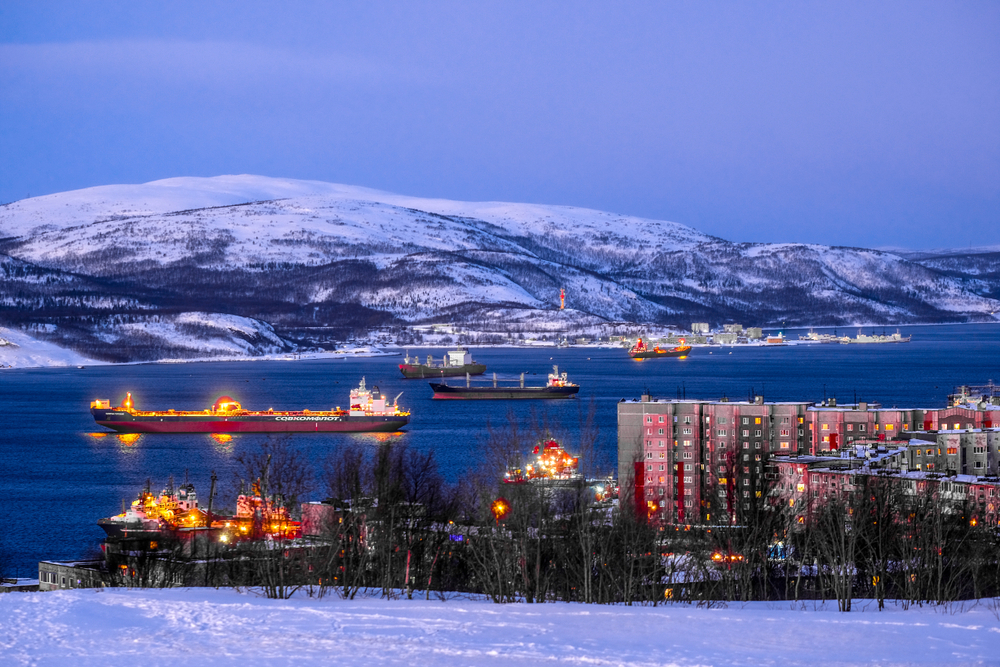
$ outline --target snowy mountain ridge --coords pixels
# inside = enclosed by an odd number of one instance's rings
[[[914,259],[879,250],[792,243],[733,243],[680,224],[573,207],[417,198],[355,186],[247,175],[168,179],[140,185],[101,186],[0,205],[0,268],[9,278],[0,295],[0,313],[7,323],[84,314],[101,317],[128,313],[136,323],[156,313],[207,312],[231,314],[273,324],[278,330],[322,327],[363,328],[433,321],[477,321],[503,328],[526,322],[563,322],[565,326],[612,321],[667,323],[738,321],[764,325],[990,321],[1000,312],[1000,274],[994,254],[979,254],[974,267],[959,255]],[[567,311],[558,311],[560,289],[565,288]]]

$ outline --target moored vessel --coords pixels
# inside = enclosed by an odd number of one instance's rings
[[[906,343],[911,341],[911,336],[902,337],[898,329],[894,334],[888,335],[883,334],[881,335],[865,335],[859,328],[857,338],[843,337],[839,340],[843,344],[873,344]]]
[[[468,351],[460,347],[455,350],[448,351],[440,363],[435,362],[431,355],[427,355],[425,364],[421,364],[419,359],[416,355],[411,358],[407,352],[403,365],[399,363],[399,368],[403,376],[408,379],[421,379],[470,375],[482,375],[486,370],[486,365],[475,362]]]
[[[389,432],[397,430],[409,423],[410,413],[398,407],[399,394],[391,405],[375,386],[369,391],[363,377],[360,386],[350,391],[349,409],[281,411],[272,410],[254,411],[244,409],[240,403],[228,396],[222,396],[209,408],[202,411],[141,411],[136,409],[130,392],[121,406],[112,407],[109,400],[99,399],[91,402],[90,410],[97,424],[121,433],[257,433],[280,432]]]
[[[579,459],[570,455],[559,442],[552,438],[548,438],[542,442],[536,445],[533,450],[534,459],[526,463],[524,468],[510,467],[505,474],[504,482],[510,484],[516,484],[528,482],[536,482],[543,483],[579,481],[583,477],[578,473]]]
[[[468,375],[465,384],[450,385],[445,382],[429,383],[434,392],[433,399],[553,399],[572,398],[579,392],[579,386],[568,381],[567,373],[559,373],[558,366],[554,366],[544,386],[526,386],[523,372],[518,385],[516,380],[498,380],[495,373],[491,384],[473,383]]]
[[[661,348],[657,346],[649,348],[640,337],[628,352],[629,356],[634,359],[639,359],[665,357],[669,357],[686,358],[690,352],[691,346],[686,344],[685,339],[680,339],[680,345],[670,348]]]

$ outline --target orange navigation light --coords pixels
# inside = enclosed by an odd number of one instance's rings
[[[498,497],[491,505],[491,510],[495,517],[497,522],[508,514],[510,510],[510,506],[509,501],[502,497]]]
[[[133,402],[132,397],[130,392],[127,392],[125,401],[123,403],[123,407],[128,410],[133,409]]]

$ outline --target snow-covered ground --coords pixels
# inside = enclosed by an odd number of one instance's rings
[[[0,595],[0,665],[297,665],[310,664],[353,665],[649,665],[980,665],[1000,663],[1000,624],[992,605],[981,603],[972,609],[916,608],[878,612],[873,604],[855,603],[865,610],[843,614],[828,606],[757,603],[709,610],[684,605],[653,608],[571,604],[501,605],[465,599],[436,600],[316,599],[301,595],[288,601],[275,601],[233,591],[206,589],[134,590],[114,589]]]
[[[73,351],[46,341],[39,340],[22,331],[0,327],[0,368],[54,367],[63,366],[90,365],[101,363],[83,356]]]

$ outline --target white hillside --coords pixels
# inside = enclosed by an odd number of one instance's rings
[[[189,310],[211,309],[297,327],[455,320],[501,311],[533,319],[536,312],[554,319],[562,288],[575,318],[661,323],[693,320],[836,324],[993,320],[1000,311],[1000,281],[991,254],[965,272],[961,257],[924,265],[884,251],[814,245],[734,243],[711,237],[683,225],[573,207],[494,202],[465,202],[404,196],[361,187],[247,175],[168,179],[140,185],[104,186],[35,198],[0,207],[0,254],[0,269],[22,287],[0,290],[0,303],[19,309],[22,321],[31,303],[50,308],[55,316],[75,310],[122,311],[107,304],[135,303],[125,310],[154,312],[165,302]],[[89,278],[80,289],[56,288],[82,279]]]

